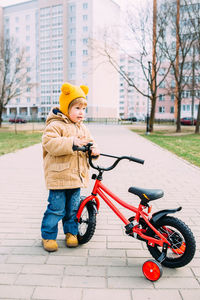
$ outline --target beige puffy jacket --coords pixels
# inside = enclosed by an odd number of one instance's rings
[[[43,134],[42,139],[43,152],[44,168],[45,179],[46,183],[48,189],[67,189],[76,188],[87,187],[89,179],[88,168],[89,170],[89,165],[87,159],[87,154],[80,151],[72,151],[73,142],[73,138],[76,137],[80,138],[85,137],[94,143],[94,141],[85,125],[83,123],[75,124],[68,119],[65,115],[60,112],[58,108],[54,108],[50,113],[46,121],[46,127]]]

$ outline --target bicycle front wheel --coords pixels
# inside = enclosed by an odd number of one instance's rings
[[[79,242],[79,244],[84,244],[88,242],[93,236],[95,231],[96,225],[96,211],[94,207],[94,204],[90,202],[88,202],[85,206],[83,210],[80,218],[80,222],[78,228],[78,233],[77,237]]]
[[[156,223],[155,228],[163,235],[167,238],[171,245],[172,246],[168,247],[166,257],[161,263],[163,265],[170,268],[177,268],[182,267],[188,264],[193,258],[195,253],[196,247],[195,240],[193,234],[187,225],[182,221],[177,218],[172,217],[168,216],[165,216]],[[152,256],[157,260],[160,256],[162,252],[162,247],[156,245],[153,247],[147,244],[147,247]],[[150,228],[147,232],[147,235],[151,236],[158,239],[158,236]]]

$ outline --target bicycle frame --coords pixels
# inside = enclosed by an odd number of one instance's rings
[[[135,216],[132,231],[132,232],[136,238],[138,234],[143,240],[147,240],[149,245],[153,246],[156,244],[162,247],[166,244],[170,245],[169,241],[151,224],[148,218],[148,213],[144,212],[145,206],[139,204],[138,208],[135,207],[123,201],[102,184],[101,180],[96,179],[91,195],[85,198],[81,203],[77,214],[77,218],[78,222],[80,222],[80,218],[85,205],[90,201],[95,200],[96,204],[97,210],[99,210],[100,204],[100,202],[97,196],[98,194],[106,203],[123,222],[124,222],[125,226],[131,224],[131,222],[127,219],[125,217],[115,205],[110,201],[106,195],[106,194],[111,197],[111,198],[122,206],[131,211],[135,213]],[[160,240],[154,238],[149,236],[145,235],[144,230],[139,227],[139,222],[140,218],[144,218],[143,219],[146,223],[156,234],[160,239]]]

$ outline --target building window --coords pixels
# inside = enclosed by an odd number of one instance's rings
[[[161,94],[159,96],[159,101],[164,101],[165,99],[165,95]]]
[[[70,56],[74,57],[75,55],[76,57],[76,51],[70,51]]]
[[[160,68],[159,73],[159,75],[164,75],[166,71],[166,69],[164,68]]]
[[[75,34],[76,32],[76,28],[70,28],[70,32],[71,34]]]
[[[87,9],[88,7],[88,3],[83,3],[83,9]]]
[[[62,14],[62,8],[63,10],[62,5],[55,5],[57,6],[53,6],[52,9],[52,15],[61,14]]]
[[[171,83],[171,87],[174,88],[175,88],[175,80],[172,80]]]
[[[27,97],[27,103],[30,103],[31,102],[31,98],[29,97]]]
[[[70,44],[71,46],[75,46],[76,44],[76,40],[74,39],[72,40],[70,40]]]
[[[83,21],[87,21],[88,20],[88,16],[87,15],[83,15]]]
[[[159,109],[159,113],[164,113],[165,111],[165,107],[164,106],[160,106]]]
[[[75,12],[75,5],[73,4],[74,5],[70,5],[70,12]]]
[[[71,23],[75,23],[76,19],[75,17],[70,17],[70,21]]]
[[[83,28],[83,32],[88,32],[88,26],[84,26]]]
[[[165,81],[163,80],[160,85],[160,88],[165,88]]]
[[[171,106],[170,109],[170,113],[174,113],[174,106]]]
[[[76,67],[76,63],[75,62],[71,62],[70,64],[70,68],[75,68]]]
[[[83,45],[87,45],[88,44],[88,40],[89,39],[85,38],[83,40]]]
[[[83,50],[83,55],[86,56],[88,55],[88,50]]]
[[[171,101],[174,101],[175,97],[175,95],[173,94],[171,94]]]

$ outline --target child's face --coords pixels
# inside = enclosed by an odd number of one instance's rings
[[[84,118],[86,106],[82,104],[78,104],[74,105],[70,108],[69,113],[69,117],[71,121],[75,123],[79,123],[84,120]]]

